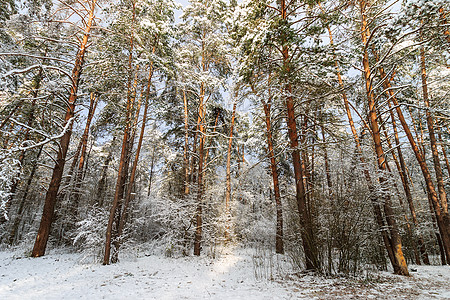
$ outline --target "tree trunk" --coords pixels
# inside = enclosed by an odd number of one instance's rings
[[[430,107],[428,91],[427,78],[426,68],[425,53],[424,47],[421,47],[420,53],[421,63],[421,74],[422,84],[423,98],[426,108],[426,116],[427,124],[431,147],[434,166],[436,179],[437,181],[439,197],[442,211],[444,218],[448,219],[448,210],[447,197],[444,185],[442,169],[441,168],[439,155],[438,153],[436,137],[434,129],[434,121],[430,111]]]
[[[410,222],[405,211],[403,201],[399,191],[396,183],[394,181],[397,196],[398,194],[399,203],[405,218],[406,223],[406,227],[408,234],[412,240],[412,246],[414,254],[415,261],[418,266],[421,262],[418,247],[417,249],[417,244],[414,238]],[[401,179],[403,188],[408,202],[412,203],[412,199],[409,187],[407,180],[406,174],[403,173],[399,160],[396,155],[395,152],[391,151],[392,158],[396,166],[397,171]],[[381,127],[382,127],[384,134],[386,142],[387,141],[389,149],[393,149],[393,147],[385,125],[384,123]],[[398,153],[402,154],[399,143],[397,149]],[[391,169],[387,163],[387,166],[389,173],[393,174]]]
[[[235,117],[237,105],[237,99],[235,99],[232,111],[232,115],[228,140],[227,156],[226,173],[226,182],[225,205],[226,223],[225,230],[225,237],[228,241],[230,238],[229,232],[231,227],[231,211],[230,207],[231,197],[231,154],[233,139],[233,130],[235,121]]]
[[[205,120],[205,115],[203,99],[204,101],[204,85],[202,82],[199,100],[198,126],[200,135],[198,151],[198,161],[197,184],[197,200],[196,223],[196,227],[194,237],[194,255],[199,256],[201,251],[202,231],[202,226],[203,188],[203,174],[204,152],[205,128],[204,124]]]
[[[432,214],[431,216],[432,218],[433,228],[438,246],[440,254],[441,262],[442,266],[447,264],[446,254],[441,236],[439,226],[438,229],[436,225],[437,223],[436,216]],[[433,205],[433,201],[430,193],[426,193],[428,194],[428,199],[430,212],[434,211]]]
[[[183,157],[185,178],[184,179],[184,194],[187,195],[189,194],[189,187],[190,183],[189,176],[189,158],[188,154],[189,148],[189,132],[188,121],[189,123],[188,114],[188,103],[185,90],[183,90],[184,110],[184,119],[185,139],[184,152]],[[153,156],[152,158],[152,164],[153,162]],[[150,187],[149,190],[150,192]]]
[[[115,190],[114,198],[110,212],[106,233],[105,249],[103,261],[103,265],[107,265],[110,264],[111,244],[113,237],[113,226],[115,222],[117,227],[119,222],[125,186],[126,179],[128,175],[129,160],[130,144],[132,143],[131,139],[132,121],[132,111],[134,103],[133,90],[132,92],[133,64],[134,34],[135,10],[135,3],[133,0],[132,5],[132,12],[133,16],[130,40],[130,47],[128,61],[128,68],[129,72],[128,76],[127,91],[126,121],[122,143],[122,147]]]
[[[361,18],[361,37],[364,48],[362,61],[364,70],[363,72],[369,109],[369,122],[371,127],[371,131],[377,157],[378,167],[380,169],[381,173],[378,179],[381,186],[386,185],[387,181],[383,173],[387,169],[384,152],[382,146],[376,108],[375,97],[373,90],[371,76],[371,72],[369,64],[369,58],[367,50],[370,34],[367,23],[366,8],[367,4],[365,0],[360,0]],[[384,202],[384,212],[391,236],[392,249],[395,259],[393,266],[395,274],[409,276],[409,273],[403,253],[401,239],[393,213],[391,201],[389,194],[382,195]]]
[[[418,226],[418,222],[411,192],[408,181],[408,177],[407,173],[406,166],[401,148],[400,139],[398,133],[395,117],[392,109],[391,100],[388,100],[389,111],[392,125],[394,133],[394,137],[398,155],[398,163],[396,159],[397,166],[401,179],[405,194],[408,204],[411,215],[415,228],[419,227]],[[386,92],[388,99],[396,98],[394,91],[390,88],[392,87],[387,75],[382,67],[379,67],[380,77],[383,82],[383,86]],[[428,255],[423,238],[420,233],[417,240],[422,259],[425,265],[429,265],[430,264]],[[418,263],[416,257],[416,263],[420,265],[420,259]],[[375,53],[376,58],[378,62],[377,54]]]
[[[271,98],[268,103],[263,102],[263,106],[265,114],[265,118],[267,138],[268,152],[268,156],[270,160],[270,165],[272,177],[274,188],[274,192],[276,207],[276,253],[284,254],[283,229],[283,214],[281,197],[279,185],[278,170],[276,160],[274,152],[272,132],[271,117]]]
[[[61,139],[59,145],[55,167],[54,167],[50,184],[47,190],[43,212],[32,254],[33,257],[38,257],[44,255],[53,219],[55,204],[63,173],[67,152],[69,145],[72,132],[73,119],[75,110],[79,82],[84,62],[84,58],[94,17],[94,13],[97,0],[93,0],[90,4],[89,11],[89,15],[84,34],[79,47],[72,73],[72,84],[68,101],[68,107],[64,119],[65,125],[69,126]]]
[[[131,200],[133,187],[135,181],[137,166],[139,159],[141,149],[146,126],[147,118],[149,103],[150,90],[151,86],[153,71],[153,63],[151,63],[150,68],[147,84],[146,96],[143,116],[140,135],[139,137],[138,144],[136,149],[135,158],[133,162],[132,168],[127,190],[125,201],[124,203],[119,225],[117,235],[118,242],[116,246],[115,252],[117,253],[119,249],[120,245],[120,239],[123,231],[127,216],[127,211],[129,204]],[[153,54],[155,51],[154,47]],[[137,109],[138,112],[140,109]]]
[[[362,165],[364,166],[363,171],[364,177],[368,185],[369,190],[372,195],[376,194],[375,193],[375,188],[373,184],[371,176],[366,166],[366,162],[364,158],[360,141],[354,122],[351,112],[350,108],[350,104],[347,97],[345,90],[344,82],[343,82],[339,65],[334,49],[333,50],[333,55],[339,84],[342,90],[341,94],[343,99],[345,109],[349,123],[356,146],[359,156]],[[391,263],[394,267],[395,261],[394,252],[390,238],[388,235],[380,206],[379,201],[372,196],[370,199],[371,200],[376,222],[381,233],[383,241]],[[330,40],[330,45],[334,48],[333,38],[331,30],[329,26],[327,26],[328,31]]]
[[[33,162],[33,164],[32,169],[28,178],[25,186],[24,193],[19,204],[19,206],[16,217],[14,221],[9,240],[10,245],[12,245],[16,242],[19,235],[18,230],[20,224],[22,220],[22,216],[26,201],[28,197],[29,190],[35,174],[38,167],[38,162],[44,146],[40,146],[36,158]]]
[[[270,161],[270,166],[274,188],[274,192],[276,207],[276,242],[275,246],[277,254],[284,254],[283,227],[283,213],[280,190],[277,165],[274,150],[272,133],[271,110],[272,97],[271,92],[270,85],[269,88],[269,98],[267,102],[261,99],[265,115],[266,130],[267,140],[267,154]],[[250,86],[254,94],[257,95],[257,91],[255,89],[253,85]],[[270,74],[269,76],[269,86],[270,84]],[[239,147],[238,152],[239,154]]]
[[[139,117],[142,97],[139,98],[138,103],[136,109],[134,106],[136,99],[136,95],[137,79],[138,75],[137,71],[139,67],[137,65],[133,89],[131,92],[131,99],[130,121],[134,112],[133,122],[130,126],[130,132],[129,136],[127,143],[127,153],[123,167],[124,167],[123,173],[123,183],[121,191],[120,189],[119,201],[114,220],[113,237],[112,242],[114,247],[111,256],[111,263],[115,263],[118,262],[118,251],[120,246],[121,240],[120,227],[120,223],[123,217],[125,202],[126,194],[132,186],[126,184],[128,179],[130,165],[131,159]]]
[[[300,219],[301,235],[307,270],[319,270],[320,266],[317,249],[316,248],[311,217],[308,213],[305,189],[303,179],[302,161],[300,153],[295,112],[295,107],[294,100],[292,96],[292,87],[290,83],[286,83],[283,91],[285,94],[285,103],[286,107],[288,134],[292,153],[291,154],[293,162],[296,192],[297,209],[299,213]],[[284,45],[282,50],[284,71],[288,74],[290,70],[290,60],[289,51],[287,45]],[[287,21],[287,9],[285,0],[281,0],[279,6],[282,19]]]
[[[448,235],[448,225],[446,224],[442,214],[438,197],[433,183],[432,178],[425,160],[414,139],[407,123],[400,108],[399,104],[396,98],[394,97],[390,100],[392,100],[396,110],[398,118],[409,141],[413,151],[421,169],[426,184],[427,192],[429,195],[433,210],[442,240],[442,241],[445,246],[446,257],[450,257],[450,253],[448,251],[450,244],[450,239]]]
[[[87,149],[87,144],[89,136],[90,127],[97,105],[98,101],[98,97],[95,96],[94,93],[91,93],[90,104],[89,110],[85,127],[80,143],[82,145],[80,153],[80,158],[78,163],[77,172],[74,183],[74,187],[73,189],[75,192],[73,201],[71,201],[71,216],[75,223],[77,219],[79,202],[81,197],[81,186],[84,164],[85,166],[85,161]]]
[[[127,101],[127,119],[122,142],[122,147],[119,165],[114,198],[111,209],[106,233],[105,252],[103,262],[104,266],[110,263],[110,259],[111,247],[113,224],[116,218],[117,211],[120,211],[122,198],[124,193],[124,187],[127,175],[128,168],[127,167],[127,160],[129,149],[129,136],[131,128],[130,127],[130,115],[128,112],[131,108],[131,98]]]

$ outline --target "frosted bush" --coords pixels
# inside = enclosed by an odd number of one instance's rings
[[[8,220],[8,201],[11,195],[11,188],[16,180],[18,180],[20,175],[20,163],[17,159],[13,158],[11,153],[4,152],[0,152],[0,210],[1,218]]]
[[[77,223],[77,227],[73,235],[73,245],[77,247],[82,254],[81,261],[86,261],[99,262],[102,256],[105,239],[105,229],[107,225],[108,217],[108,212],[104,209],[93,206],[88,212],[85,218]]]

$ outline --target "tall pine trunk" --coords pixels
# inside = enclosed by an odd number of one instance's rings
[[[128,213],[128,209],[132,196],[132,191],[136,176],[137,166],[143,141],[147,119],[149,103],[150,90],[152,81],[153,71],[153,63],[151,63],[150,68],[149,75],[147,83],[147,88],[145,98],[145,102],[142,122],[140,134],[132,167],[127,190],[124,204],[122,213],[120,219],[117,235],[118,242],[116,246],[115,252],[118,253],[119,248],[121,239],[120,240],[124,228]],[[152,52],[154,53],[155,48]],[[139,109],[136,110],[139,111]]]
[[[204,121],[205,123],[204,92],[204,85],[202,82],[199,100],[198,125],[198,130],[200,137],[199,136],[198,157],[197,186],[197,205],[195,221],[196,226],[195,230],[194,239],[194,255],[199,256],[201,251],[202,231],[202,227],[203,195],[203,191],[204,187],[203,178],[204,150],[205,132],[205,128]]]
[[[439,155],[437,147],[437,143],[436,136],[434,128],[434,121],[430,111],[430,107],[428,87],[427,80],[426,63],[424,47],[421,47],[420,51],[421,71],[422,89],[425,106],[427,108],[426,113],[426,118],[427,124],[431,147],[434,166],[436,179],[438,187],[439,196],[441,207],[442,212],[447,219],[448,217],[448,210],[447,197],[444,185],[442,169],[441,168]]]
[[[189,128],[188,107],[188,102],[186,94],[186,92],[183,88],[183,92],[184,114],[184,120],[185,140],[184,151],[183,155],[184,169],[184,195],[188,195],[190,191],[189,169],[189,158],[188,154],[189,148]],[[152,158],[152,165],[153,163],[153,156]]]
[[[404,158],[401,148],[401,145],[396,122],[391,101],[392,98],[397,98],[393,90],[389,79],[387,75],[384,70],[384,68],[380,66],[379,69],[380,78],[383,82],[383,86],[386,92],[388,99],[389,112],[394,133],[394,137],[398,156],[399,172],[410,212],[414,226],[417,228],[419,224],[418,225],[418,221],[414,204],[409,184],[408,175]],[[421,234],[418,235],[417,241],[422,259],[425,264],[428,265],[430,264],[428,255],[423,238]],[[376,57],[378,63],[378,57],[377,53],[374,53]]]
[[[284,254],[283,227],[283,214],[279,182],[277,165],[274,150],[272,133],[271,110],[271,101],[270,97],[268,102],[263,101],[263,107],[265,115],[266,130],[267,140],[267,154],[270,160],[270,166],[273,184],[274,186],[274,192],[276,208],[276,243],[275,245],[276,253]]]
[[[320,266],[317,248],[313,231],[312,220],[307,207],[306,193],[303,178],[302,161],[299,146],[299,141],[297,129],[294,100],[292,96],[292,86],[289,82],[284,84],[283,91],[285,95],[286,118],[292,158],[294,169],[294,173],[296,192],[296,199],[300,220],[300,231],[305,258],[307,270],[319,270]],[[290,62],[289,49],[287,45],[283,45],[282,50],[282,56],[283,68],[287,75],[290,71]],[[279,11],[283,20],[288,20],[286,0],[281,0],[279,3]],[[285,42],[288,37],[282,37]]]
[[[350,127],[356,146],[361,164],[364,166],[363,171],[364,177],[367,183],[371,195],[375,195],[375,189],[374,184],[368,169],[366,166],[367,163],[364,157],[361,144],[356,128],[350,108],[350,104],[348,100],[345,88],[336,54],[333,48],[333,55],[335,66],[337,72],[338,82],[342,91],[341,94],[344,103],[344,107],[346,112]],[[388,256],[392,265],[395,265],[395,260],[394,253],[390,239],[386,228],[385,223],[379,202],[374,196],[370,197],[376,222],[380,231]],[[331,30],[329,26],[326,27],[328,31],[330,40],[330,45],[334,48],[333,38]]]
[[[56,164],[54,168],[49,186],[47,190],[42,216],[36,239],[32,253],[33,257],[44,256],[53,219],[55,205],[64,169],[65,162],[72,132],[72,128],[80,79],[84,63],[84,59],[94,17],[94,13],[97,0],[93,0],[89,5],[88,19],[84,31],[83,37],[80,43],[73,70],[72,71],[72,84],[70,90],[70,95],[67,104],[68,105],[63,122],[67,129],[62,137],[60,141],[56,160]]]
[[[135,2],[132,0],[132,24],[129,47],[130,45],[128,60],[128,69],[127,96],[125,125],[118,171],[114,197],[109,216],[106,232],[105,250],[104,252],[103,265],[110,265],[111,247],[112,242],[116,243],[116,240],[113,241],[113,234],[117,234],[117,231],[113,233],[113,225],[116,224],[116,230],[120,220],[120,216],[125,187],[125,183],[128,175],[129,161],[129,156],[131,149],[132,123],[134,99],[133,84],[132,85],[133,71],[134,28],[135,16]]]
[[[230,125],[230,129],[228,139],[227,157],[226,170],[226,184],[225,203],[226,225],[225,237],[228,241],[229,237],[229,231],[231,227],[231,210],[230,206],[231,198],[231,158],[233,138],[233,131],[234,127],[236,110],[237,106],[237,99],[235,99],[233,106],[232,112],[232,116]]]
[[[371,132],[377,158],[378,167],[381,171],[378,179],[381,186],[386,185],[387,181],[384,174],[387,169],[384,152],[382,146],[381,138],[374,92],[372,85],[372,76],[369,63],[368,46],[370,34],[367,21],[366,9],[368,5],[365,0],[360,0],[361,26],[361,35],[362,43],[364,48],[362,61],[363,67],[363,73],[365,84],[369,113],[369,123],[371,128]],[[394,271],[396,274],[409,276],[409,274],[405,259],[403,254],[401,238],[397,226],[389,193],[381,196],[384,201],[384,212],[386,221],[389,228],[391,245],[395,260],[393,262]]]
[[[80,155],[78,163],[76,175],[74,181],[73,187],[74,195],[70,205],[71,209],[71,216],[74,222],[78,221],[77,220],[78,212],[78,208],[81,196],[82,190],[81,192],[82,177],[86,159],[87,149],[87,144],[92,120],[97,106],[98,100],[98,95],[97,97],[92,93],[91,93],[89,110],[85,127],[82,137],[80,141],[81,147]]]

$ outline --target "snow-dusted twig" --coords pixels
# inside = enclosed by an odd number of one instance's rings
[[[48,138],[38,143],[30,142],[32,141],[27,141],[23,142],[20,146],[10,149],[9,151],[14,152],[21,151],[25,151],[42,146],[51,142],[58,139],[62,138],[67,132],[70,128],[74,119],[74,117],[73,117],[69,119],[64,127],[63,131],[60,134],[53,136],[44,135]],[[41,134],[43,133],[34,129],[33,130]],[[32,143],[32,145],[28,145],[25,143]]]
[[[29,126],[23,123],[18,121],[13,118],[10,118],[10,120],[20,126],[30,130],[31,131],[39,134],[47,138],[49,138],[49,135],[46,133],[42,131]]]
[[[18,52],[16,53],[0,53],[0,57],[3,56],[22,56],[39,59],[48,60],[52,60],[62,62],[73,65],[74,63],[70,61],[59,58],[44,56],[34,55],[26,53],[22,53]]]

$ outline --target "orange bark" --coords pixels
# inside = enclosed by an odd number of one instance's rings
[[[418,226],[418,222],[414,205],[411,192],[409,185],[408,179],[408,175],[402,151],[395,118],[394,113],[392,109],[391,98],[397,98],[393,90],[392,91],[391,80],[394,78],[389,79],[387,75],[384,70],[384,68],[380,66],[379,69],[380,78],[383,82],[383,86],[385,90],[386,95],[388,99],[389,112],[394,133],[394,137],[396,145],[398,156],[398,161],[394,152],[392,154],[398,170],[402,183],[409,208],[412,218],[414,226],[417,228]],[[430,264],[428,256],[423,239],[423,238],[420,234],[417,241],[418,243],[422,258],[424,263],[428,265]],[[374,53],[377,63],[379,59],[378,55],[374,50]],[[416,263],[420,265],[420,259],[418,259],[416,254]],[[386,136],[387,141],[390,143],[389,138]],[[389,145],[390,149],[393,146]]]
[[[117,235],[117,239],[122,235],[127,216],[127,212],[129,204],[131,200],[132,194],[132,190],[135,180],[138,162],[143,141],[147,119],[150,91],[153,73],[153,63],[150,63],[150,69],[149,74],[147,82],[147,88],[145,98],[146,96],[145,102],[142,122],[140,134],[133,163],[129,180],[128,185],[126,196],[120,220]],[[118,252],[118,248],[120,245],[119,243],[116,247],[116,252]],[[139,113],[140,109],[137,109],[137,114]],[[156,50],[154,48],[153,52]]]
[[[285,96],[285,101],[287,116],[286,120],[288,129],[288,134],[290,142],[292,161],[293,159],[297,206],[300,218],[302,244],[304,250],[307,270],[318,270],[320,266],[319,259],[315,243],[315,239],[313,231],[312,219],[308,212],[305,189],[303,179],[302,161],[300,153],[298,135],[296,121],[294,100],[292,96],[292,86],[290,83],[286,83],[283,89]],[[283,69],[288,75],[290,71],[290,59],[288,46],[286,44],[282,46],[283,64]],[[285,0],[281,0],[279,4],[279,11],[283,20],[287,20],[287,8]]]
[[[81,195],[81,185],[83,174],[83,168],[84,168],[87,149],[87,143],[89,136],[90,127],[97,105],[98,101],[98,97],[95,96],[94,93],[91,93],[90,106],[85,127],[80,143],[81,145],[80,158],[78,163],[77,174],[75,180],[74,188],[76,195],[75,193],[74,199],[71,204],[72,206],[72,216],[76,221],[77,209]]]
[[[426,68],[425,53],[424,47],[421,47],[420,53],[421,65],[422,90],[423,94],[423,98],[426,108],[426,116],[427,124],[431,147],[436,179],[437,181],[439,197],[442,211],[444,215],[448,215],[448,210],[447,197],[443,180],[443,175],[440,163],[439,153],[438,153],[436,136],[434,128],[434,121],[430,111],[430,106],[428,89]]]
[[[267,140],[267,154],[270,161],[270,166],[273,184],[274,186],[274,192],[276,208],[276,246],[275,244],[276,253],[284,254],[283,229],[283,214],[281,198],[279,183],[278,173],[278,169],[275,156],[274,149],[272,133],[271,110],[271,100],[270,86],[269,88],[269,98],[267,102],[261,99],[265,115],[266,130]],[[257,93],[253,85],[251,85],[252,91],[256,96]]]
[[[198,151],[198,157],[197,186],[197,207],[195,221],[196,219],[196,227],[194,237],[194,255],[199,256],[201,251],[202,230],[202,226],[203,190],[204,189],[203,182],[203,175],[204,153],[205,129],[205,124],[204,126],[205,119],[204,96],[204,85],[202,82],[199,100],[198,125],[200,137]]]
[[[132,110],[134,103],[132,84],[134,37],[135,9],[135,2],[132,0],[132,13],[133,15],[130,39],[130,45],[128,61],[128,75],[127,92],[126,115],[125,125],[118,171],[114,198],[110,212],[106,233],[105,249],[103,261],[104,266],[110,264],[111,246],[114,222],[117,224],[120,219],[121,205],[122,205],[125,183],[128,173],[129,156],[132,125]]]
[[[185,177],[184,182],[184,194],[187,195],[189,194],[189,183],[190,185],[189,176],[189,156],[188,158],[189,138],[188,117],[188,104],[185,90],[183,90],[184,110],[184,120],[185,138],[184,155],[183,155]]]
[[[230,129],[228,141],[227,157],[226,172],[226,183],[225,206],[225,212],[227,221],[225,235],[226,239],[229,239],[229,234],[231,218],[231,211],[230,207],[231,197],[231,154],[233,138],[233,131],[235,122],[235,118],[237,105],[237,99],[235,99],[233,106],[232,112],[232,116],[230,125]]]
[[[387,169],[384,152],[382,146],[378,121],[378,117],[376,108],[375,97],[372,85],[371,75],[371,71],[369,63],[369,57],[367,49],[370,35],[366,12],[367,5],[366,0],[360,0],[361,26],[361,38],[364,48],[362,61],[363,67],[363,73],[369,110],[369,121],[372,131],[372,137],[374,144],[379,169],[383,171]],[[384,208],[385,216],[391,236],[392,249],[395,259],[393,266],[396,274],[404,275],[408,276],[409,274],[405,259],[403,254],[401,238],[397,226],[391,204],[391,200],[389,195],[384,195]],[[383,174],[381,174],[378,179],[382,187],[387,181]]]
[[[342,91],[341,93],[343,100],[345,109],[349,123],[359,156],[359,158],[363,166],[366,165],[366,161],[363,155],[362,148],[361,144],[351,112],[350,108],[350,104],[345,91],[344,82],[343,82],[339,65],[336,55],[333,48],[333,55],[339,84]],[[393,250],[390,238],[387,231],[380,206],[378,200],[371,196],[371,200],[376,221],[382,236],[385,247],[392,265],[396,264]],[[367,167],[364,167],[363,171],[364,177],[368,185],[369,190],[371,194],[375,194],[375,188],[371,176]],[[328,31],[330,40],[330,45],[334,48],[333,36],[331,30],[329,26],[327,26]]]
[[[72,122],[75,112],[76,103],[79,84],[84,63],[84,59],[92,26],[95,16],[94,14],[97,0],[93,0],[89,4],[88,18],[83,36],[80,43],[76,57],[74,67],[72,71],[72,84],[70,89],[70,93],[67,104],[68,104],[64,119],[65,124],[69,126],[67,131],[65,132],[60,141],[56,160],[56,164],[53,170],[52,177],[47,191],[41,220],[36,239],[32,253],[33,258],[34,257],[44,256],[54,214],[54,209],[58,192],[62,178],[67,152],[69,145],[72,132]]]

